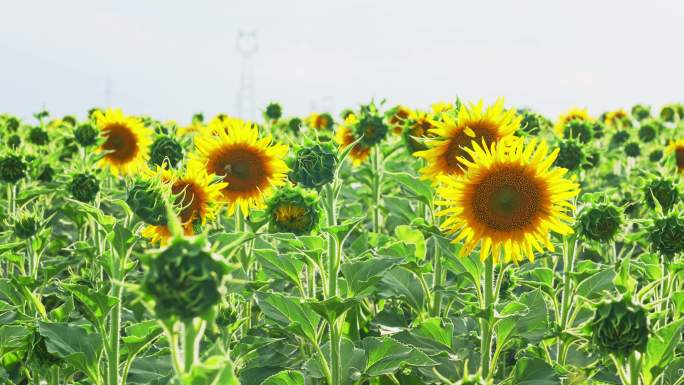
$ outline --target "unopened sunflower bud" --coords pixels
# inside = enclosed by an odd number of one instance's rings
[[[625,358],[635,351],[644,352],[649,338],[649,324],[646,309],[626,297],[606,300],[597,306],[594,317],[590,325],[592,332],[592,344],[597,347],[603,352]]]
[[[100,189],[98,180],[92,174],[78,174],[73,177],[69,187],[69,189],[74,199],[86,203],[94,201],[96,196]]]
[[[306,235],[311,233],[317,225],[320,216],[316,196],[306,192],[299,188],[285,187],[277,192],[268,202],[266,212],[269,222],[271,232],[276,233],[283,232],[298,235]]]
[[[325,185],[333,181],[338,162],[336,151],[332,145],[328,143],[318,143],[299,149],[297,152],[292,166],[291,179],[296,183],[307,188],[318,189]]]
[[[613,205],[605,203],[591,205],[582,210],[579,216],[579,226],[581,235],[588,239],[601,242],[609,242],[615,239],[616,236],[623,224],[622,214],[618,208]]]
[[[165,162],[169,167],[173,168],[177,167],[180,162],[183,158],[183,148],[179,142],[168,136],[161,136],[155,140],[150,149],[150,161],[151,165],[162,166]]]

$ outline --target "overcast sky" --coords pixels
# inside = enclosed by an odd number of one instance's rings
[[[286,114],[302,114],[321,108],[336,110],[377,99],[420,107],[459,96],[466,100],[491,100],[504,95],[509,106],[528,106],[553,117],[573,105],[588,107],[595,113],[640,102],[655,105],[684,100],[684,1],[591,0],[439,1],[361,0],[327,1],[252,0],[248,1],[168,0],[1,0],[0,7],[0,110],[26,116],[44,106],[55,114],[82,113],[90,107],[111,104],[133,114],[145,114],[187,122],[193,112],[203,111],[207,116],[220,112],[235,113],[243,62],[235,46],[239,30],[256,30],[259,49],[253,60],[256,105],[262,107],[271,100],[282,102]]]

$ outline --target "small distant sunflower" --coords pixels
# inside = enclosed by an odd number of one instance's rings
[[[348,114],[344,122],[337,130],[335,134],[335,140],[340,146],[342,150],[355,142],[358,138],[353,128],[358,122],[358,118],[353,114]],[[370,155],[371,147],[364,146],[360,143],[357,143],[349,154],[353,165],[358,166]]]
[[[104,140],[98,150],[105,154],[98,164],[102,167],[108,167],[113,175],[132,175],[145,168],[149,155],[149,147],[152,142],[152,130],[148,128],[137,118],[126,116],[118,109],[109,109],[104,113],[98,110],[94,114],[99,131]]]
[[[684,139],[677,140],[679,141],[674,141],[668,146],[667,151],[669,153],[674,153],[675,163],[678,170],[682,173],[684,173]]]
[[[271,136],[260,138],[257,127],[251,123],[236,119],[231,119],[211,125],[204,132],[195,138],[196,152],[191,155],[191,163],[197,163],[206,169],[208,173],[220,176],[228,185],[221,190],[223,199],[228,205],[229,214],[233,214],[238,207],[246,217],[250,208],[258,208],[263,207],[265,198],[270,194],[272,187],[284,184],[289,170],[284,161],[285,156],[288,152],[288,146],[281,144],[273,144]]]
[[[328,130],[332,129],[334,122],[332,116],[328,113],[311,113],[306,119],[307,126],[319,130]]]
[[[285,186],[278,191],[269,201],[267,205],[266,214],[269,219],[269,225],[272,232],[288,232],[297,235],[302,235],[309,234],[317,225],[319,218],[318,201],[314,192],[308,191],[295,187]]]
[[[551,167],[558,153],[557,148],[549,156],[547,143],[533,140],[526,147],[523,139],[513,138],[481,147],[475,143],[466,150],[472,160],[460,155],[459,160],[468,170],[462,177],[440,176],[442,184],[437,190],[443,201],[437,202],[447,207],[438,214],[446,217],[441,228],[452,233],[458,233],[453,242],[464,241],[464,246],[460,252],[461,257],[470,254],[476,246],[480,244],[480,257],[483,261],[491,254],[496,264],[503,255],[503,261],[518,263],[526,257],[534,261],[533,249],[543,253],[542,245],[553,252],[554,248],[550,240],[550,231],[562,234],[570,234],[574,230],[565,223],[574,221],[566,212],[575,208],[569,201],[580,193],[578,184],[565,178],[566,169]]]
[[[605,115],[605,124],[610,127],[618,127],[627,126],[627,127],[631,126],[630,118],[628,113],[622,109],[609,112]]]
[[[222,190],[228,185],[223,182],[217,182],[216,175],[208,174],[205,169],[195,164],[189,166],[181,177],[176,172],[158,168],[157,174],[162,183],[169,185],[171,193],[174,197],[174,205],[178,212],[178,216],[183,228],[185,235],[194,235],[196,226],[203,226],[208,219],[214,219],[220,208]],[[165,244],[172,235],[167,225],[148,225],[142,230],[142,235],[149,238],[151,242]]]
[[[580,120],[589,122],[593,122],[594,120],[589,114],[587,109],[583,109],[574,107],[559,116],[558,120],[554,126],[554,130],[556,134],[562,137],[564,136],[564,131],[568,123],[574,120]]]
[[[178,136],[183,136],[196,134],[202,131],[205,126],[204,122],[204,118],[202,114],[195,114],[192,119],[191,123],[189,125],[180,127],[178,128],[177,133]]]
[[[429,148],[423,151],[415,152],[414,155],[426,159],[427,165],[420,170],[423,179],[430,179],[436,182],[439,175],[460,175],[464,173],[463,164],[457,160],[461,157],[469,158],[468,148],[472,142],[479,143],[484,142],[487,146],[500,140],[513,135],[520,125],[521,117],[517,116],[515,110],[504,110],[503,99],[499,99],[495,104],[484,109],[481,101],[477,104],[464,105],[458,110],[458,115],[455,119],[448,114],[442,114],[443,122],[431,121],[437,127],[428,131],[436,137],[425,141]]]
[[[404,140],[410,152],[414,153],[417,151],[425,150],[428,148],[422,143],[415,138],[425,138],[435,136],[429,132],[434,128],[434,126],[427,113],[420,111],[412,111],[408,119],[407,127],[404,131]]]
[[[411,109],[405,106],[400,105],[388,111],[387,122],[393,134],[397,135],[401,135],[405,123],[412,113]]]

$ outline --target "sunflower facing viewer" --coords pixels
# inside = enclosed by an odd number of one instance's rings
[[[149,148],[152,142],[152,130],[148,128],[137,118],[126,116],[118,109],[109,109],[105,112],[95,111],[94,116],[101,135],[104,139],[98,151],[105,154],[98,164],[102,167],[107,167],[114,176],[123,175],[132,175],[144,169],[149,156]]]
[[[208,174],[215,174],[223,178],[227,185],[221,190],[222,198],[228,205],[229,215],[239,208],[242,214],[246,216],[251,208],[259,208],[264,206],[264,199],[269,196],[273,187],[283,185],[289,170],[284,160],[289,148],[282,144],[273,144],[271,136],[260,138],[257,127],[251,123],[236,119],[229,119],[222,121],[212,122],[208,128],[195,138],[196,152],[191,155],[190,162],[205,169]]]
[[[512,136],[520,126],[521,118],[517,116],[514,110],[504,110],[504,99],[499,99],[495,104],[484,109],[482,101],[476,104],[464,105],[459,109],[456,119],[446,113],[441,115],[443,122],[431,121],[436,128],[429,129],[429,133],[437,137],[426,140],[427,150],[415,152],[414,155],[425,159],[428,165],[420,170],[424,179],[436,181],[440,175],[460,175],[464,173],[463,164],[458,161],[459,157],[469,158],[468,148],[472,142],[479,143],[484,142],[487,146],[504,138]]]
[[[677,140],[679,141],[674,141],[668,146],[667,151],[669,153],[673,153],[675,158],[675,163],[677,167],[678,171],[684,174],[684,139]]]
[[[526,257],[534,261],[533,249],[543,253],[542,245],[553,252],[554,248],[550,240],[550,231],[567,235],[574,231],[566,223],[574,220],[566,213],[574,207],[569,201],[579,193],[579,185],[563,177],[568,170],[561,168],[551,168],[559,150],[556,148],[549,156],[547,143],[533,140],[525,146],[523,138],[511,138],[497,143],[481,146],[473,142],[473,149],[467,148],[468,158],[460,156],[458,160],[468,169],[462,177],[442,176],[438,193],[443,199],[438,203],[447,207],[438,214],[446,217],[441,228],[457,235],[454,242],[463,241],[464,245],[460,252],[461,256],[469,255],[476,246],[480,244],[480,256],[483,261],[491,255],[495,263],[501,261],[518,263]]]

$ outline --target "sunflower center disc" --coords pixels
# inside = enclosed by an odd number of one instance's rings
[[[138,147],[135,137],[129,128],[123,125],[117,124],[112,124],[104,129],[106,138],[105,143],[101,146],[104,150],[110,152],[106,156],[111,159],[123,162],[130,160],[136,155]]]
[[[675,150],[675,152],[677,167],[680,169],[684,170],[684,147],[680,147]]]
[[[226,190],[231,191],[251,191],[258,187],[263,181],[266,174],[266,170],[262,159],[260,155],[248,149],[233,148],[216,155],[214,160],[210,164],[209,169],[218,175],[223,176],[224,181],[228,183]]]

